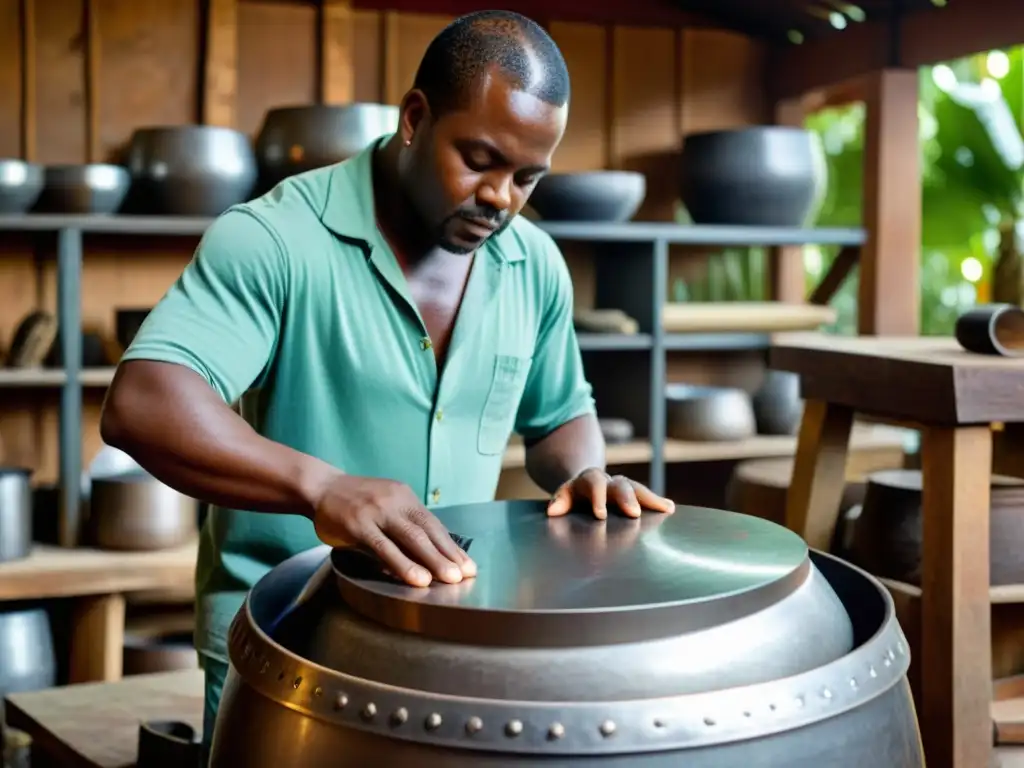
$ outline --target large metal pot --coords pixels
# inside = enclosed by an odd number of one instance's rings
[[[274,570],[253,589],[228,634],[231,665],[213,738],[212,767],[410,765],[418,768],[557,765],[715,768],[920,767],[922,751],[906,674],[909,656],[887,592],[870,576],[825,554],[810,553],[797,535],[757,517],[683,506],[674,515],[600,521],[581,515],[548,520],[542,503],[523,501],[449,508],[438,513],[450,530],[468,538],[481,575],[462,584],[416,589],[399,585],[360,553],[321,547],[292,558]]]
[[[255,144],[260,173],[260,188],[269,189],[288,176],[340,162],[360,152],[382,135],[395,132],[398,126],[399,110],[397,106],[368,103],[355,103],[344,105],[317,105],[282,107],[269,110],[258,133]]]
[[[19,214],[26,212],[35,204],[44,186],[43,166],[12,158],[0,158],[0,215]]]
[[[128,551],[155,551],[183,545],[197,536],[198,502],[182,494],[161,482],[143,470],[139,469],[120,473],[93,477],[91,481],[88,524],[92,542],[101,549]]]
[[[36,205],[37,210],[44,212],[76,214],[112,214],[119,209],[127,193],[131,181],[129,173],[124,167],[111,164],[97,163],[93,164],[48,166],[45,170],[45,185]]]
[[[827,181],[827,168],[818,134],[801,129],[779,126],[756,126],[747,128],[693,134],[686,137],[681,158],[680,192],[682,200],[693,221],[698,224],[781,226],[799,227],[811,224],[823,199]]]
[[[56,684],[56,661],[50,619],[45,609],[16,603],[0,604],[0,703],[8,694],[50,688]],[[0,722],[4,711],[0,707]]]
[[[636,214],[646,195],[646,177],[640,172],[615,170],[548,174],[540,179],[529,199],[531,207],[545,220],[554,221],[620,222],[629,221]]]
[[[128,146],[127,163],[132,179],[126,206],[129,212],[189,216],[216,216],[231,206],[246,201],[255,186],[257,175],[255,159],[248,137],[241,132],[222,127],[191,125],[183,126],[142,128],[135,131]]]
[[[730,387],[716,387],[674,383],[666,385],[666,435],[672,439],[697,442],[742,440],[754,436],[756,432],[755,415],[749,394],[742,389]]]

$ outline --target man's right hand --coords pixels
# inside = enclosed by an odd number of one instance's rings
[[[373,552],[395,576],[413,586],[426,587],[435,579],[454,584],[476,575],[476,565],[452,539],[443,525],[420,501],[407,485],[395,481],[338,474],[326,487],[315,508],[314,521],[317,534],[324,543],[333,546],[361,546]]]

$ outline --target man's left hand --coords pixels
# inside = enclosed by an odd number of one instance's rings
[[[600,520],[608,518],[607,506],[609,502],[615,504],[628,517],[639,518],[644,510],[670,514],[675,510],[674,502],[658,495],[642,484],[620,475],[612,476],[599,468],[591,468],[584,471],[562,485],[554,494],[547,508],[547,516],[560,516],[569,513],[577,502],[584,502],[592,508],[595,517]]]

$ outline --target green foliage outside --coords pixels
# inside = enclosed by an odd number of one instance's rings
[[[996,51],[921,70],[919,116],[923,198],[921,274],[922,334],[951,334],[956,317],[974,302],[991,300],[994,263],[1002,249],[1019,260],[1016,233],[1024,229],[1024,190],[1024,46],[1007,51]],[[856,226],[860,224],[864,128],[864,105],[822,111],[809,119],[806,125],[820,135],[828,161],[829,185],[817,226]],[[749,251],[725,252],[711,259],[704,280],[674,286],[673,300],[756,300],[764,297],[765,254],[761,248]],[[832,302],[840,314],[834,330],[841,333],[856,332],[856,277],[854,273]],[[835,255],[835,249],[805,248],[808,291],[815,286]],[[1006,272],[1000,284],[1006,289]]]

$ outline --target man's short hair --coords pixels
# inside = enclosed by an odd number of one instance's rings
[[[558,108],[568,103],[570,93],[569,74],[563,57],[555,42],[540,25],[528,18],[514,12],[493,10],[476,12],[459,17],[442,30],[429,45],[419,66],[413,87],[424,92],[433,114],[438,114],[465,107],[472,88],[490,67],[495,67],[524,91]]]

